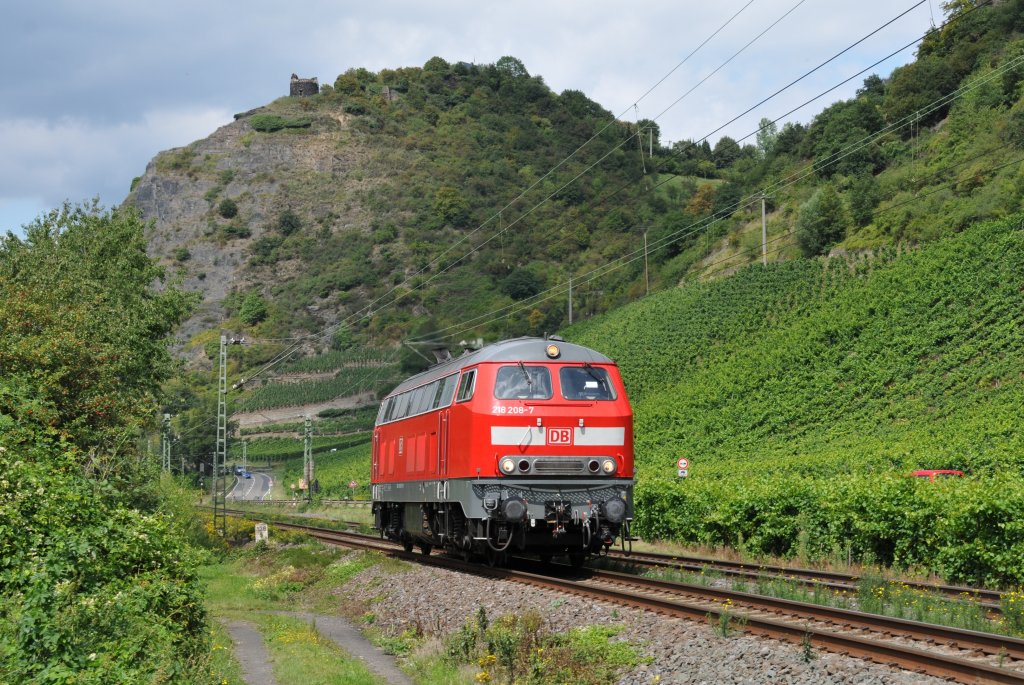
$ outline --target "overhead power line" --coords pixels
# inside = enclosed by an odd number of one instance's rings
[[[392,288],[384,294],[376,299],[368,305],[347,317],[343,320],[326,328],[321,334],[308,336],[297,342],[292,345],[292,346],[281,353],[276,357],[268,362],[262,368],[252,375],[250,379],[258,376],[277,365],[281,363],[297,350],[297,349],[302,342],[313,342],[324,339],[330,335],[339,328],[344,325],[349,325],[355,321],[375,313],[381,309],[392,305],[400,299],[402,295],[400,294],[395,297],[395,299],[390,302],[385,303],[377,307],[375,306],[381,303],[381,301],[388,297],[388,296],[397,292],[399,288],[408,285],[413,277],[409,277],[411,278],[405,280],[400,284]],[[593,164],[589,167],[583,172],[575,177],[568,183],[561,186],[559,190],[554,193],[550,194],[538,203],[536,204],[528,210],[520,217],[503,228],[501,230],[502,232],[506,231],[514,225],[523,218],[533,212],[542,205],[548,201],[553,197],[559,192],[576,180],[584,173],[585,173],[594,167],[598,163],[600,163],[600,159],[597,163]],[[422,283],[416,286],[409,288],[409,292],[412,292],[421,288],[425,285],[433,281],[433,279],[446,272],[456,264],[468,256],[473,253],[492,239],[493,239],[493,235],[492,237],[479,246],[478,246],[462,257],[457,260],[452,264],[450,264],[444,269],[439,273],[435,274]],[[887,22],[883,25],[863,38],[857,41],[854,45],[858,44],[862,42],[871,35],[873,35],[883,28],[884,28],[900,18],[906,15],[910,11],[922,4],[924,0],[922,0],[893,19]],[[825,64],[835,59],[840,55],[836,55],[831,58],[821,65],[790,84],[784,88],[778,91],[769,98],[764,100],[761,104],[774,97],[775,97],[786,89],[790,87],[818,69]],[[474,231],[473,233],[477,232],[496,217],[500,217],[502,211],[508,208],[511,204],[504,206],[499,212],[495,214],[483,224]],[[982,6],[989,4],[992,0],[988,0],[988,1],[980,4],[976,7],[972,9],[962,13],[956,17],[955,17],[950,21],[954,21],[959,19]],[[803,3],[806,0],[800,0],[796,5],[784,14],[782,18],[773,23],[772,26],[776,25],[783,18],[789,14]],[[624,141],[613,148],[613,152],[616,148],[617,149],[626,143],[631,140],[631,136]],[[754,41],[750,41],[745,47],[741,49],[741,51],[745,49]],[[734,19],[738,14],[732,17],[726,24],[726,25]],[[565,159],[557,166],[555,168],[562,165],[568,158]],[[673,105],[673,106],[679,102],[683,98],[679,98]],[[837,85],[828,91],[826,93],[840,86]],[[422,270],[413,275],[418,275],[422,274]],[[761,37],[765,32],[763,31],[756,39]],[[919,41],[915,41],[908,45],[912,45]],[[546,176],[550,174],[555,169],[552,169]],[[951,22],[947,22],[943,27],[943,28],[950,23]],[[576,154],[577,151],[571,154],[570,157]],[[655,245],[653,249],[657,249],[658,245]],[[450,252],[451,248],[450,248],[444,254]],[[848,51],[850,48],[848,48],[843,51],[844,52]],[[665,112],[663,112],[658,116],[662,116]],[[461,239],[457,244],[463,242]],[[733,59],[734,56],[729,58],[729,60]],[[610,150],[605,156],[611,153]],[[750,5],[749,5],[745,5],[743,9]],[[811,102],[816,98],[815,98],[807,102]],[[716,130],[721,130],[724,126]],[[611,195],[615,195],[618,191],[617,191]],[[713,132],[707,135],[713,135]],[[650,91],[643,96],[645,97]],[[901,51],[907,47],[905,47],[900,50]],[[896,51],[898,52],[892,54],[896,54],[900,51]],[[806,102],[805,104],[801,106],[806,106]],[[749,111],[743,114],[749,113],[750,109]],[[817,96],[821,98],[821,95]],[[791,113],[796,110],[792,110]],[[749,135],[755,135],[753,133]],[[668,112],[667,108],[665,111]],[[852,48],[854,46],[849,46]],[[674,67],[673,71],[676,69]],[[661,80],[663,81],[665,77]],[[676,68],[678,68],[678,64]],[[892,55],[888,56],[891,57]]]
[[[702,137],[697,142],[704,140],[725,128],[760,106],[773,99],[863,42],[900,19],[923,4],[926,0],[921,0],[801,76]],[[506,231],[569,186],[603,160],[604,156],[575,177],[556,189],[543,200],[500,231]],[[725,62],[713,71],[712,76],[801,5],[802,1],[794,6],[752,40],[730,56]],[[698,86],[705,82],[711,76],[709,75],[659,114],[654,120],[658,119],[678,104]],[[813,98],[785,115],[786,116],[846,83],[855,76],[846,80]],[[602,204],[625,188],[637,182],[633,181],[622,184],[614,191],[598,202]],[[454,263],[433,275],[418,287],[425,286],[454,266]],[[921,40],[923,36],[868,68],[873,67]],[[484,246],[498,235],[498,233],[482,243],[465,255],[463,259]],[[605,157],[626,144],[633,138],[630,136],[607,153]],[[669,158],[683,154],[681,149]],[[761,128],[742,139],[755,135]],[[654,186],[656,188],[669,180],[667,180]]]
[[[832,165],[868,144],[922,116],[950,103],[1024,62],[1024,55],[1009,61],[981,78],[933,101],[920,110],[879,131],[849,145],[828,158],[819,168]],[[567,291],[564,285],[558,285],[544,291],[524,302],[518,302],[432,332],[430,336],[454,335],[496,322],[506,317],[526,310],[556,297],[560,297]],[[660,238],[650,245],[648,252],[701,232],[723,220],[738,208],[750,202],[749,196],[711,215]],[[637,249],[574,278],[577,287],[591,282],[613,271],[624,267],[644,257],[647,252]],[[769,187],[768,191],[777,192],[808,178],[814,173],[814,163]]]
[[[305,342],[314,342],[325,339],[338,329],[394,303],[397,299],[378,308],[377,305],[431,267],[439,263],[445,255],[496,219],[502,232],[511,226],[500,227],[500,218],[503,211],[507,210],[598,137],[629,110],[648,96],[670,76],[742,14],[756,0],[749,0],[742,8],[731,16],[682,60],[671,69],[616,118],[608,122],[586,141],[541,177],[467,235],[457,241],[440,255],[425,266],[360,309],[355,314],[325,328],[321,333],[301,338],[266,363],[249,377],[247,381],[255,379],[286,360]],[[530,210],[531,212],[552,198],[548,196]],[[618,146],[601,157],[603,159]],[[594,164],[586,169],[592,169]]]

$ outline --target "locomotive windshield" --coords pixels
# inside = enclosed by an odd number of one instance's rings
[[[515,366],[503,366],[498,369],[495,385],[494,394],[495,399],[530,399],[541,400],[552,399],[552,385],[549,371],[546,367],[532,366],[527,366],[520,364]]]
[[[614,400],[616,396],[606,370],[587,365],[582,367],[562,367],[559,372],[562,396],[568,400]]]

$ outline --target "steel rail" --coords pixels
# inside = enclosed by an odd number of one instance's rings
[[[611,549],[604,558],[627,564],[634,563],[651,566],[691,571],[710,569],[725,575],[751,578],[766,577],[777,577],[790,580],[803,579],[835,589],[848,589],[855,586],[862,576],[840,572],[765,564],[749,564],[705,557],[632,552],[629,556]],[[999,610],[1002,593],[991,589],[913,581],[895,581],[912,589],[980,600],[981,604],[990,610]]]
[[[649,578],[610,571],[593,571],[592,578],[620,585],[628,585],[666,593],[705,596],[721,602],[729,601],[734,605],[745,605],[756,609],[812,617],[817,620],[843,625],[852,628],[904,635],[919,640],[950,644],[955,643],[957,648],[1024,661],[1024,640],[996,634],[955,628],[876,614],[737,591]]]
[[[741,622],[743,631],[796,643],[822,647],[829,651],[856,656],[878,663],[955,680],[962,683],[1006,683],[1019,685],[1024,683],[1024,673],[893,643],[889,643],[791,623],[681,601],[619,591],[609,588],[595,588],[555,578],[510,571],[507,578],[561,591],[655,611],[663,614],[715,621],[720,620],[724,614]]]

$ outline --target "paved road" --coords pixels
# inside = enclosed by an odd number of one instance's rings
[[[228,499],[247,500],[261,500],[269,493],[272,485],[272,480],[268,473],[257,472],[251,472],[252,478],[235,477],[235,484],[228,494]]]

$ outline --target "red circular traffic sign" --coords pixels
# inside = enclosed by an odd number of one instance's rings
[[[680,470],[687,470],[689,463],[687,458],[679,458],[677,465]]]

